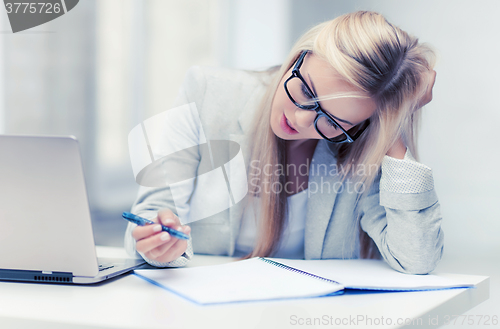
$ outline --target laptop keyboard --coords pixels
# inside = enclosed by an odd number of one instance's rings
[[[111,268],[115,267],[114,266],[113,264],[99,264],[99,271],[101,271]]]

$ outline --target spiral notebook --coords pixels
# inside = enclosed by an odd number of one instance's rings
[[[474,286],[472,284],[437,275],[411,275],[398,272],[389,267],[385,261],[360,259],[348,260],[302,260],[256,257],[251,259],[216,265],[199,267],[144,270],[134,270],[137,276],[200,305],[240,302],[329,296],[341,294],[347,289],[402,291],[429,290],[453,288],[464,288]]]

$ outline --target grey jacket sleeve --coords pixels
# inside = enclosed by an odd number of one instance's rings
[[[436,267],[442,256],[444,234],[441,228],[441,218],[440,207],[434,188],[431,169],[426,166],[415,161],[408,150],[404,159],[400,160],[386,156],[382,164],[381,176],[373,184],[371,190],[361,203],[360,210],[360,226],[374,241],[383,257],[390,266],[400,272],[412,274],[425,274],[431,272]]]
[[[162,187],[140,187],[137,198],[131,208],[131,212],[145,218],[152,219],[156,217],[159,210],[166,208],[171,209],[178,217],[180,211],[187,213],[189,209],[188,200],[192,192],[193,185],[183,192],[183,199],[186,201],[181,204],[175,202],[169,185]],[[201,106],[198,100],[202,100],[205,91],[205,87],[203,73],[198,67],[192,67],[187,73],[179,94],[173,106],[173,108],[194,102],[198,107]],[[175,175],[175,171],[171,168],[178,168],[175,170],[182,170],[182,174],[191,177],[195,177],[200,160],[200,156],[197,148],[191,147],[178,156],[170,156],[156,161],[159,167],[165,168],[164,175]],[[162,263],[149,259],[142,254],[137,252],[136,247],[136,241],[132,236],[132,232],[136,225],[129,222],[124,239],[125,248],[128,254],[133,257],[143,257],[150,265],[161,267],[175,267],[185,265],[193,255],[192,242],[191,237],[188,241],[188,246],[186,252],[177,259],[171,262]],[[196,129],[190,129],[189,124],[187,129],[178,129],[181,135],[176,140],[188,139],[197,140],[199,137]],[[168,176],[166,180],[168,183]]]

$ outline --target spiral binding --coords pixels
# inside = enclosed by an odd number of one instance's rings
[[[340,284],[339,282],[329,279],[315,275],[311,273],[300,270],[286,265],[266,258],[260,257],[258,258],[270,264],[284,269],[290,271],[304,275],[314,278],[329,282],[331,283]]]

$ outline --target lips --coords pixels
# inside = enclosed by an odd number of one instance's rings
[[[288,134],[291,135],[297,134],[298,132],[290,125],[288,120],[284,114],[283,115],[280,121],[280,125],[283,131]]]

